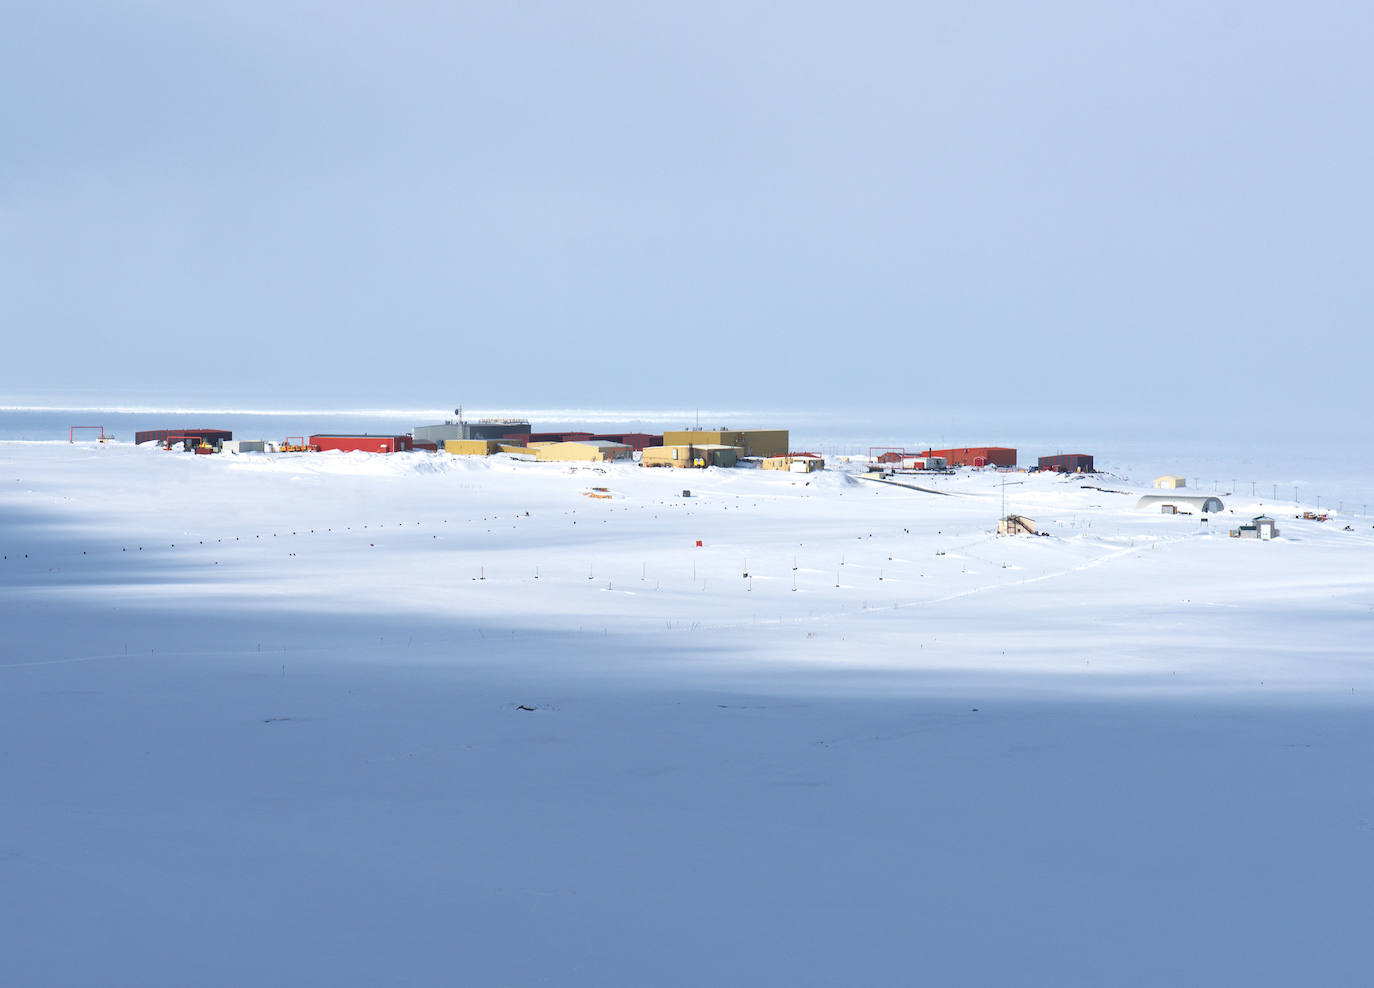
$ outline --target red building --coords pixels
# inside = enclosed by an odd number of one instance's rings
[[[641,451],[649,447],[663,445],[663,436],[639,433],[625,433],[623,434],[599,434],[590,436],[591,440],[604,440],[627,446],[636,451]]]
[[[967,447],[969,448],[929,449],[920,455],[945,457],[949,467],[962,466],[980,467],[989,466],[1016,467],[1017,453],[1015,448],[997,447]]]
[[[571,431],[569,432],[550,432],[530,433],[526,438],[526,443],[584,441],[593,438],[591,432]]]
[[[232,431],[216,429],[192,428],[176,430],[170,429],[136,431],[135,436],[135,443],[140,444],[151,441],[157,441],[167,446],[179,442],[189,445],[188,440],[205,442],[217,447],[221,442],[232,440]]]
[[[409,451],[413,448],[411,436],[403,434],[393,435],[347,434],[318,434],[309,437],[309,444],[320,450],[360,451],[376,453],[387,453],[403,451]]]
[[[1093,456],[1088,454],[1056,454],[1051,456],[1046,456],[1038,458],[1038,470],[1049,471],[1067,473],[1094,473],[1094,465]]]

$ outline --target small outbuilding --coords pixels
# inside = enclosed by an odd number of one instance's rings
[[[266,452],[268,444],[265,440],[223,440],[220,445],[220,453],[233,453]]]
[[[1249,523],[1229,532],[1231,538],[1250,538],[1262,540],[1271,540],[1279,536],[1275,520],[1271,517],[1262,515],[1256,517]]]
[[[786,454],[764,458],[761,463],[762,469],[784,471],[800,473],[807,473],[824,469],[825,465],[824,459],[819,454],[804,452],[792,452]]]
[[[920,456],[916,454],[904,454],[901,458],[901,466],[903,470],[927,471],[945,471],[948,467],[946,458],[938,456]]]
[[[1136,506],[1136,510],[1147,510],[1165,513],[1190,513],[1194,511],[1201,513],[1213,513],[1222,511],[1224,507],[1223,502],[1216,496],[1164,494],[1148,494],[1140,497]]]
[[[1009,514],[998,522],[998,535],[1037,535],[1038,533],[1033,520],[1017,514]]]
[[[1154,479],[1153,486],[1158,489],[1177,489],[1186,487],[1186,478],[1178,475],[1164,475]]]

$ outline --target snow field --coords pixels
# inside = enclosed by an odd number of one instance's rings
[[[1262,508],[1247,503],[1215,521],[1134,513],[1135,496],[1083,489],[1079,478],[1015,477],[1007,508],[1032,517],[1051,538],[996,538],[1001,477],[974,473],[936,481],[946,498],[871,484],[848,475],[587,468],[402,454],[197,457],[122,446],[0,443],[0,713],[6,756],[0,776],[0,915],[11,974],[21,984],[327,984],[1358,983],[1364,975],[1374,796],[1363,782],[1374,743],[1368,708],[1374,580],[1370,536],[1275,513],[1284,538],[1271,544],[1227,539],[1225,529]],[[1117,477],[1085,483],[1138,491]]]

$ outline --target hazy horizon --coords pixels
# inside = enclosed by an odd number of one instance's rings
[[[1368,60],[1374,12],[1359,4],[1079,5],[663,5],[384,6],[241,3],[110,5],[63,1],[27,8],[0,40],[0,82],[16,97],[0,113],[9,141],[0,162],[0,314],[8,344],[0,394],[133,395],[141,407],[185,400],[262,407],[787,407],[990,407],[1070,419],[1106,402],[1123,422],[1184,406],[1199,420],[1349,417],[1365,412],[1371,306],[1366,285],[1374,71]]]

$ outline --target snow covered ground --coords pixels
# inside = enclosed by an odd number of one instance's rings
[[[182,455],[124,445],[0,442],[0,731],[0,942],[14,984],[854,984],[1356,984],[1367,978],[1373,856],[1374,532],[1367,519],[1311,522],[1246,493],[1210,522],[1134,511],[1143,478],[961,473],[920,492],[863,480],[843,468],[814,474],[539,464],[415,454]],[[1225,531],[1263,510],[1278,518],[1279,541],[1229,540]],[[1050,537],[997,538],[1002,496]]]

